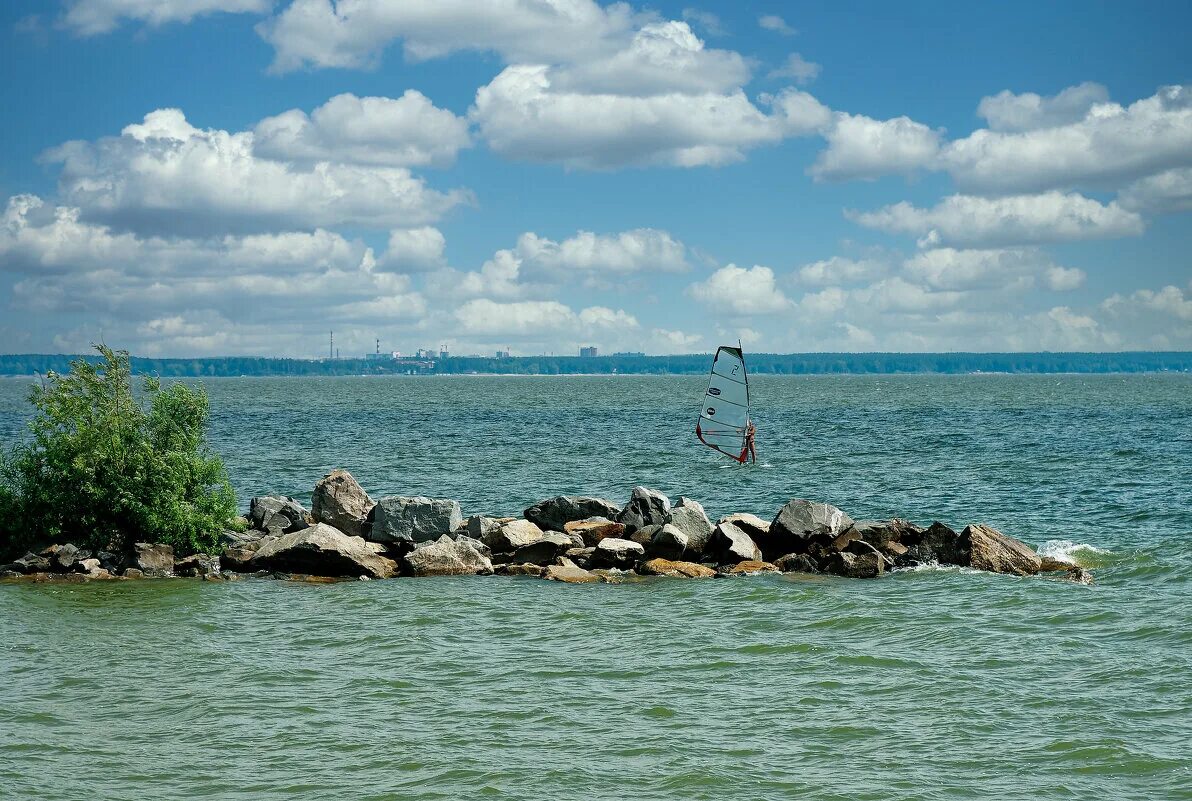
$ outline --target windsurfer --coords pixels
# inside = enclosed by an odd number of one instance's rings
[[[755,445],[755,438],[756,428],[750,420],[746,426],[745,437],[746,452],[755,464],[757,460]]]

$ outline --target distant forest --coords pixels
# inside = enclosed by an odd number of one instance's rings
[[[218,357],[187,359],[131,358],[135,373],[175,377],[282,376],[499,374],[555,375],[566,374],[703,374],[710,369],[711,353],[674,356],[535,356],[502,358],[480,357],[453,357],[431,361],[398,360],[387,358],[310,360],[255,357]],[[1192,372],[1192,352],[1054,353],[861,353],[747,354],[747,368],[754,374],[804,375],[817,374],[854,374],[1093,373]],[[23,376],[68,371],[72,355],[0,355],[0,375]]]

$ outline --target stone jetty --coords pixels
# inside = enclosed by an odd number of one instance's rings
[[[0,580],[55,581],[179,577],[223,581],[252,576],[324,581],[444,576],[521,576],[571,583],[617,583],[646,577],[697,579],[792,573],[875,580],[892,571],[926,565],[951,565],[1024,577],[1044,573],[1080,583],[1093,582],[1084,568],[1040,556],[1026,544],[987,525],[974,522],[958,530],[938,520],[924,527],[903,519],[859,521],[834,505],[805,499],[788,500],[770,520],[742,511],[712,521],[699,501],[680,496],[675,502],[657,490],[636,486],[624,505],[597,497],[559,496],[534,503],[519,516],[465,515],[458,501],[420,496],[392,496],[373,499],[346,470],[335,470],[316,483],[309,511],[291,497],[268,495],[251,498],[248,515],[235,530],[224,531],[220,553],[176,555],[168,544],[136,543],[127,553],[89,552],[66,542],[0,566]]]

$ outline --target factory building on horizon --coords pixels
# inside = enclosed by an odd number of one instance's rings
[[[586,346],[579,349],[579,355],[581,358],[596,357],[598,356],[598,348],[595,346]]]

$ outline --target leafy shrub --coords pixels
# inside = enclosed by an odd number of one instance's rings
[[[221,459],[206,444],[205,429],[210,409],[205,391],[177,383],[164,388],[157,378],[144,378],[141,398],[134,395],[128,353],[99,345],[99,361],[73,360],[70,374],[50,373],[42,385],[33,387],[29,399],[37,411],[30,424],[31,442],[15,446],[8,455],[0,454],[0,552],[18,552],[53,542],[69,542],[92,549],[125,550],[135,541],[168,542],[181,554],[216,550],[219,535],[237,512],[236,499]]]

